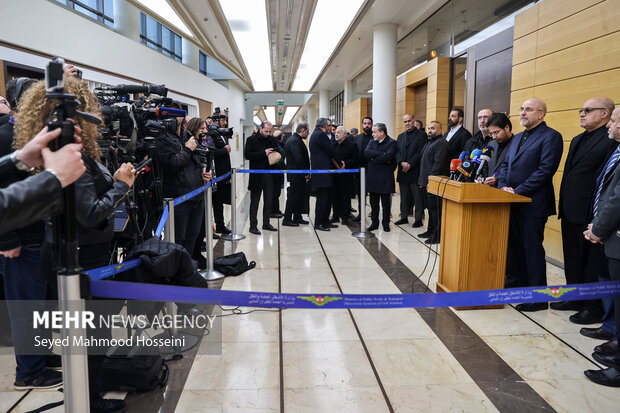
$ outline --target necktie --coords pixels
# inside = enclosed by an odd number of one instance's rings
[[[593,213],[596,218],[598,211],[598,204],[603,185],[604,183],[604,179],[607,174],[615,165],[620,157],[620,144],[612,154],[604,168],[602,172],[597,179],[598,186],[594,202]]]

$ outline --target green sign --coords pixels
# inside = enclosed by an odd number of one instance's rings
[[[277,100],[277,105],[280,106],[284,106],[284,100]]]

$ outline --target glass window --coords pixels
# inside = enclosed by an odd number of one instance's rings
[[[200,73],[206,76],[207,74],[207,55],[201,51],[199,53],[199,69]]]
[[[140,34],[141,42],[169,57],[170,57],[180,62],[182,61],[182,38],[177,34],[151,17],[140,11]]]
[[[69,7],[82,14],[109,26],[113,26],[113,0],[56,0],[57,2]]]

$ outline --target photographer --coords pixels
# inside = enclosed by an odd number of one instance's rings
[[[176,122],[172,119],[168,121],[168,129],[156,141],[159,163],[162,167],[163,174],[163,197],[168,198],[176,198],[190,192],[204,184],[210,177],[202,167],[200,154],[195,151],[199,144],[195,138],[186,133],[186,139],[181,138],[181,123],[184,117],[177,117]],[[175,242],[181,245],[191,254],[196,240],[199,234],[204,212],[204,206],[202,200],[203,193],[175,207]]]
[[[230,157],[231,147],[228,140],[232,137],[232,129],[228,127],[228,119],[226,115],[220,113],[216,111],[212,118],[218,118],[218,123],[209,128],[212,136],[215,147],[215,172],[216,176],[221,176],[227,173],[231,170],[231,162]],[[213,214],[216,226],[215,232],[223,234],[230,234],[231,230],[225,226],[223,208],[223,204],[231,204],[231,187],[230,178],[217,183],[217,191],[213,192],[212,204],[213,206]]]

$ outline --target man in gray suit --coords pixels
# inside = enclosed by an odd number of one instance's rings
[[[596,189],[593,207],[593,221],[584,233],[585,238],[593,243],[602,243],[604,247],[604,252],[608,259],[610,277],[612,281],[620,281],[620,170],[618,166],[620,158],[620,144],[617,148],[610,156],[596,182]],[[616,354],[605,354],[595,351],[592,358],[609,368],[600,370],[587,370],[584,374],[593,381],[599,384],[614,387],[620,387],[620,353],[616,347]],[[620,107],[613,111],[611,119],[607,125],[609,137],[620,143]],[[617,331],[620,331],[620,297],[614,297],[615,314]]]
[[[493,150],[493,154],[491,160],[489,161],[486,176],[484,183],[491,186],[497,187],[497,177],[506,156],[507,151],[506,151],[513,136],[512,131],[512,125],[507,115],[503,113],[494,113],[489,119],[487,123],[488,131],[493,140],[488,144]]]

